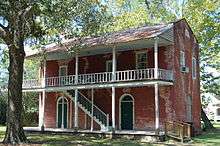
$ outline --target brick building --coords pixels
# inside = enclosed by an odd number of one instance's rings
[[[200,111],[201,107],[200,98],[199,61],[199,52],[198,43],[192,31],[186,21],[183,19],[178,21],[167,24],[140,27],[110,34],[104,37],[90,38],[85,38],[80,42],[75,39],[64,40],[62,44],[50,45],[46,47],[41,51],[26,57],[35,59],[42,58],[42,63],[40,69],[40,78],[31,80],[25,80],[23,84],[23,92],[34,91],[39,92],[39,127],[67,129],[85,129],[93,131],[151,131],[163,131],[165,121],[175,121],[191,123],[196,133],[200,130]],[[68,53],[70,48],[73,53]],[[46,57],[41,57],[43,52]],[[75,47],[80,44],[82,47]]]

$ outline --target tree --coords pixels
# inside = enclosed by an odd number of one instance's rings
[[[8,72],[9,70],[8,89],[7,121],[7,127],[5,136],[4,143],[23,143],[28,142],[23,130],[22,117],[23,106],[22,97],[23,66],[25,55],[24,46],[24,42],[30,39],[41,40],[47,40],[48,36],[60,36],[56,34],[62,33],[66,33],[68,32],[70,36],[81,36],[85,35],[95,34],[100,27],[105,17],[106,6],[100,1],[96,0],[80,1],[82,0],[38,0],[34,1],[26,0],[20,0],[16,1],[12,0],[5,0],[0,2],[0,42],[6,44],[8,49],[9,63]]]

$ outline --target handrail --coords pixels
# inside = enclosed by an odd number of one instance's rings
[[[93,103],[88,99],[80,92],[78,91],[79,94],[85,98],[83,99],[85,99],[91,104]],[[100,109],[95,105],[93,104],[94,107],[98,109],[101,113],[107,117],[107,114],[106,114]]]
[[[116,73],[115,80],[113,80],[112,72],[88,73],[90,74],[79,74],[78,76],[78,80],[77,84],[87,84],[102,83],[121,82],[127,81],[142,80],[151,80],[156,79],[154,76],[154,72],[155,72],[154,68],[148,68],[146,69],[130,70],[116,71]],[[47,87],[56,87],[65,86],[76,85],[75,79],[76,79],[75,75],[69,75],[65,76],[47,77],[45,81],[46,88]],[[158,77],[157,79],[161,80],[165,80],[172,81],[173,79],[173,72],[170,70],[162,69],[158,69]],[[41,83],[41,79],[33,79],[29,80],[24,80],[23,84],[23,88],[32,88],[37,86],[38,87],[42,87]]]
[[[41,85],[41,79],[29,79],[27,80],[23,80],[23,85],[22,83],[23,88],[27,88],[40,87]]]
[[[165,135],[173,138],[180,139],[183,143],[184,141],[185,140],[190,140],[191,138],[191,124],[190,124],[183,122],[170,121],[166,121],[165,124]]]

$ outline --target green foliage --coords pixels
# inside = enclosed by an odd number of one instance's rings
[[[38,108],[39,110],[38,105],[38,93],[34,92],[28,92],[23,94],[23,106],[24,110],[23,115],[23,122],[24,126],[38,126]]]
[[[7,100],[5,93],[0,91],[0,125],[4,125],[6,122],[6,114]]]
[[[24,80],[29,79],[35,79],[39,78],[39,74],[40,64],[41,62],[38,60],[32,60],[28,59],[30,60],[25,60],[24,65]]]

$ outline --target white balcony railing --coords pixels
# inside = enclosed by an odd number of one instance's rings
[[[22,86],[24,88],[37,88],[41,87],[41,79],[31,79],[29,80],[24,80]]]
[[[154,70],[154,68],[147,68],[149,69],[130,70],[120,71],[116,71],[115,78],[113,81],[113,77],[112,72],[90,73],[92,74],[79,74],[77,84],[95,84],[102,83],[119,82],[141,80],[156,80]],[[70,75],[66,76],[54,77],[49,77],[45,79],[45,83],[46,87],[52,87],[69,86],[74,85],[76,84],[75,79],[75,75]],[[171,70],[159,69],[158,70],[158,79],[161,80],[172,81],[173,79],[173,74]],[[39,81],[42,81],[40,80],[25,80],[23,83],[23,88],[30,88],[39,87],[41,86]]]

